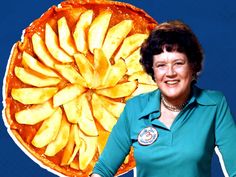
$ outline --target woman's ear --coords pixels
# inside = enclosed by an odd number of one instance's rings
[[[193,73],[192,76],[192,82],[195,82],[195,84],[197,80],[197,76],[196,73]]]

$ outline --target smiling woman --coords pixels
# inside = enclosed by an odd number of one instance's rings
[[[141,62],[145,70],[156,82],[158,89],[154,91],[136,96],[128,101],[118,121],[112,130],[104,150],[94,168],[92,177],[102,176],[103,177],[111,177],[114,175],[132,146],[134,150],[134,156],[136,163],[138,177],[145,177],[149,176],[162,177],[172,176],[173,177],[211,177],[211,161],[215,147],[217,147],[222,155],[227,173],[232,177],[236,175],[236,143],[235,139],[236,135],[236,125],[230,111],[225,98],[221,92],[217,91],[201,89],[196,86],[196,80],[202,67],[203,53],[200,45],[196,37],[188,26],[180,21],[170,21],[158,25],[144,42],[141,48]]]

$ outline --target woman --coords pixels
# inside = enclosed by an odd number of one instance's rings
[[[155,81],[159,89],[152,92],[140,95],[129,100],[117,123],[114,127],[111,133],[106,146],[94,169],[92,177],[100,176],[105,177],[113,176],[128,153],[133,145],[138,177],[211,177],[211,161],[215,146],[218,147],[223,159],[226,170],[230,177],[236,176],[236,126],[224,96],[220,92],[201,89],[195,86],[199,74],[202,68],[203,53],[200,45],[196,37],[188,26],[179,21],[171,21],[157,26],[151,33],[149,37],[143,44],[141,50],[141,63],[148,74],[150,74]]]

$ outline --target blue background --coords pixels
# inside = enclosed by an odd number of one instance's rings
[[[204,49],[205,59],[204,69],[199,80],[198,85],[203,88],[216,89],[222,91],[226,97],[234,115],[236,115],[236,102],[235,95],[236,86],[235,81],[236,69],[236,47],[235,43],[236,37],[235,31],[236,27],[236,13],[235,9],[236,5],[234,0],[216,0],[214,1],[200,0],[126,0],[125,1],[143,9],[147,12],[159,22],[163,22],[167,20],[180,19],[189,25],[198,37]],[[1,64],[0,66],[1,82],[4,75],[5,69],[12,45],[20,39],[22,31],[26,27],[37,18],[51,6],[60,2],[57,0],[24,0],[18,1],[14,0],[10,0],[1,5],[0,16],[2,18],[0,21],[0,56]],[[20,150],[9,136],[1,118],[0,121],[0,177],[51,177],[55,176],[39,166],[35,163]],[[223,177],[218,159],[215,155],[213,160],[212,177]],[[133,171],[122,176],[123,177],[129,177],[133,176]]]

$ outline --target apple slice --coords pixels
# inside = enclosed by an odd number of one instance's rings
[[[75,145],[74,151],[73,152],[68,162],[68,164],[71,164],[75,158],[75,157],[77,154],[79,150],[82,145],[82,141],[79,135],[80,133],[80,131],[77,125],[78,124],[73,124],[72,127],[74,135]]]
[[[46,76],[51,77],[59,77],[54,71],[47,67],[36,59],[26,52],[24,50],[22,57],[22,64],[26,67],[28,67],[33,70]]]
[[[45,103],[37,105],[34,105],[29,108],[23,110],[16,113],[15,116],[17,122],[21,124],[32,125],[36,124],[46,119],[55,112],[55,110],[57,109],[53,108],[51,101],[46,101]]]
[[[98,134],[97,128],[91,111],[89,103],[86,97],[86,94],[82,94],[79,98],[79,105],[81,108],[81,115],[78,122],[80,128],[86,135],[91,136],[97,136]]]
[[[85,80],[78,72],[73,66],[66,64],[62,65],[60,64],[56,64],[55,67],[56,70],[66,79],[71,83],[74,84],[80,84],[82,86],[87,87],[86,81]]]
[[[98,94],[102,94],[100,95],[106,96],[110,98],[118,98],[125,97],[130,95],[134,92],[137,87],[137,82],[135,81],[130,81],[132,82],[127,82],[119,84],[118,84],[115,86],[110,88],[106,88],[98,90],[96,90],[97,95]]]
[[[106,10],[106,11],[101,12],[93,21],[88,31],[88,39],[89,49],[91,53],[94,53],[94,49],[99,48],[101,48],[107,31],[112,13],[110,10]]]
[[[47,49],[47,48],[42,38],[36,33],[34,33],[34,36],[33,34],[32,39],[33,49],[36,54],[43,63],[47,66],[51,68],[53,68],[55,63],[57,63],[51,55]]]
[[[114,59],[116,61],[121,58],[124,59],[128,57],[131,53],[139,47],[140,47],[143,42],[148,36],[148,34],[143,34],[138,33],[134,34],[126,38],[123,42],[121,47],[116,55]]]
[[[133,97],[143,93],[145,93],[153,91],[157,89],[157,87],[158,86],[154,85],[141,84],[139,82],[138,87],[132,94],[131,97]]]
[[[99,154],[101,154],[106,144],[108,138],[110,134],[111,133],[104,130],[100,130],[99,132],[98,141],[98,150]]]
[[[81,115],[81,107],[77,105],[79,105],[79,97],[77,97],[72,100],[64,104],[63,105],[64,110],[66,114],[67,120],[71,123],[78,123],[79,118]]]
[[[76,146],[80,147],[81,145],[81,140],[82,142],[80,135],[80,130],[77,124],[74,124],[72,125],[74,136]]]
[[[125,159],[124,162],[124,164],[127,164],[129,161],[130,155],[128,154]]]
[[[72,100],[83,93],[84,92],[87,90],[83,87],[77,84],[72,84],[74,85],[69,85],[66,87],[62,89],[54,95],[53,100],[53,106],[56,107],[64,104]]]
[[[68,15],[68,19],[70,19],[70,21],[78,21],[78,20],[83,12],[85,11],[85,8],[81,6],[77,6],[79,7],[73,7],[72,9],[70,6],[68,11],[70,12],[66,15]],[[64,10],[62,7],[62,12]]]
[[[48,145],[45,151],[45,155],[49,156],[53,156],[55,155],[65,147],[69,139],[70,129],[70,125],[67,121],[65,117],[63,116],[60,127],[59,132],[55,140],[48,144]]]
[[[89,27],[92,22],[93,14],[94,14],[92,10],[87,10],[83,13],[82,13],[76,25],[75,30],[73,34],[73,35],[75,42],[77,50],[82,53],[86,54],[88,50],[88,47],[86,33],[87,32]]]
[[[79,135],[81,138],[82,139],[81,144],[79,156],[79,166],[81,170],[85,170],[92,160],[97,150],[97,137],[86,136],[81,130]]]
[[[110,62],[105,56],[102,50],[100,49],[94,49],[94,82],[93,87],[96,88],[105,84],[104,81],[105,81],[108,74],[111,68],[111,66]]]
[[[140,48],[139,48],[133,52],[130,56],[125,59],[125,61],[127,68],[127,73],[125,74],[131,75],[136,72],[141,71],[143,71],[143,68],[139,61],[141,57],[140,52]]]
[[[94,117],[95,117],[105,130],[111,132],[112,129],[115,124],[116,124],[117,120],[111,113],[107,111],[103,105],[102,100],[100,100],[98,96],[95,94],[93,94],[92,97],[92,105]]]
[[[111,87],[115,86],[123,77],[125,74],[127,70],[126,67],[126,65],[123,59],[119,59],[115,64],[111,66],[107,75],[103,82],[102,86],[98,87],[98,89],[104,88]]]
[[[45,43],[47,47],[47,48],[52,56],[57,60],[63,63],[72,62],[73,62],[73,58],[67,54],[59,47],[59,43],[57,35],[53,30],[49,24],[47,22],[45,29]]]
[[[59,78],[53,77],[40,77],[34,74],[33,74],[25,69],[21,67],[15,67],[14,72],[18,79],[20,79],[23,83],[38,87],[42,87],[53,86],[57,85],[61,80]]]
[[[108,98],[98,95],[94,93],[94,95],[97,95],[95,96],[99,98],[96,98],[100,100],[103,107],[114,116],[117,118],[119,117],[123,110],[125,106],[125,103],[119,102],[117,102]]]
[[[133,26],[133,21],[131,20],[124,20],[109,29],[108,31],[103,45],[102,48],[107,59],[110,59],[113,54],[115,51],[131,30]]]
[[[71,155],[72,157],[74,146],[75,148],[75,143],[74,132],[74,128],[73,130],[71,126],[70,129],[69,139],[65,148],[63,152],[63,153],[60,165],[62,166],[69,165],[69,163],[68,163],[70,159]]]
[[[61,125],[62,115],[62,110],[58,107],[57,109],[48,119],[44,120],[43,124],[41,126],[34,137],[31,143],[36,147],[39,148],[41,148],[47,145],[55,139],[59,131],[60,125]]]
[[[75,159],[70,163],[70,167],[73,169],[79,170],[79,162],[77,158],[73,158]]]
[[[130,76],[129,76],[128,80],[131,81],[138,80],[138,82],[143,84],[152,85],[156,86],[156,84],[150,75],[149,76],[146,72],[142,71],[141,71],[134,73]]]
[[[47,87],[43,88],[13,88],[11,92],[12,98],[24,104],[41,104],[53,97],[53,96],[58,90],[58,88],[56,87]]]
[[[74,55],[75,60],[78,67],[82,76],[86,81],[87,84],[89,88],[92,88],[93,82],[94,71],[94,67],[84,55],[78,53]]]
[[[75,52],[76,54],[76,52],[72,36],[69,28],[65,17],[63,17],[58,20],[58,26],[59,42],[62,49],[64,49],[71,57]]]

